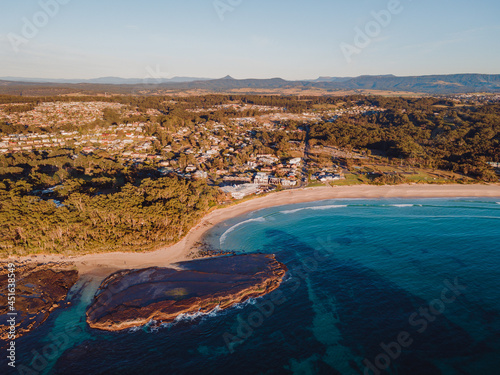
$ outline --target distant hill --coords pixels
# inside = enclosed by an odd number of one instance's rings
[[[362,76],[353,78],[345,77],[322,77],[313,81],[287,81],[280,78],[264,79],[246,79],[238,80],[226,77],[222,79],[214,80],[186,82],[182,84],[165,83],[165,87],[186,88],[198,88],[216,91],[247,88],[273,89],[292,88],[320,88],[338,90],[365,90],[398,91],[433,94],[448,94],[478,92],[500,92],[500,75],[468,74],[457,74],[455,75],[439,75],[404,77],[398,77],[393,75],[373,76]]]
[[[315,80],[288,81],[281,78],[261,79],[235,79],[230,76],[218,79],[179,77],[168,79],[126,79],[115,77],[106,77],[89,80],[50,80],[7,77],[0,81],[0,94],[17,94],[21,92],[26,95],[52,95],[72,93],[100,93],[104,92],[124,94],[141,92],[152,93],[163,90],[191,90],[198,89],[213,92],[224,92],[235,90],[239,91],[261,89],[295,89],[302,90],[317,88],[332,91],[372,90],[421,93],[430,94],[453,94],[483,92],[500,92],[500,75],[472,74],[455,74],[451,75],[436,75],[399,77],[392,75],[347,77],[321,77]]]
[[[264,79],[244,79],[238,80],[229,76],[219,79],[203,81],[198,81],[179,83],[168,83],[162,84],[159,86],[180,89],[204,89],[214,91],[241,89],[248,88],[255,89],[277,89],[287,87],[292,87],[296,86],[296,82],[288,81],[280,78]]]
[[[455,74],[453,75],[440,75],[418,76],[401,77],[391,76],[360,76],[344,82],[333,82],[332,85],[346,89],[360,89],[400,91],[419,92],[433,94],[447,94],[477,92],[500,92],[500,75],[470,74]]]
[[[354,78],[352,77],[319,77],[319,78],[315,80],[311,80],[311,82],[345,82],[350,80]]]

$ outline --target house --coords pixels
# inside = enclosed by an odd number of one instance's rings
[[[259,157],[258,160],[262,163],[268,165],[272,165],[278,162],[279,160],[278,158],[271,156],[267,156],[263,157]]]
[[[269,180],[269,184],[276,185],[280,185],[281,181],[281,179],[277,177],[270,177]]]
[[[208,177],[208,173],[204,171],[200,170],[197,170],[192,176],[192,178],[197,179],[207,179]]]
[[[252,161],[249,161],[246,163],[249,168],[251,169],[255,169],[258,165],[257,163]]]
[[[284,187],[296,186],[297,185],[297,181],[293,180],[294,181],[286,179],[281,179],[280,184]]]
[[[255,184],[264,185],[268,185],[269,183],[269,176],[265,173],[260,172],[256,174],[254,178],[254,182]]]
[[[319,181],[324,182],[338,180],[345,179],[345,177],[339,174],[326,173],[318,176]]]

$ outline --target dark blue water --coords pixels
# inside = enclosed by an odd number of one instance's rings
[[[427,199],[423,200],[337,200],[266,209],[217,225],[205,239],[218,248],[245,253],[257,252],[272,253],[290,268],[286,280],[278,290],[263,298],[252,300],[234,308],[200,316],[185,316],[173,324],[153,330],[147,327],[124,333],[107,333],[91,330],[86,326],[84,312],[97,286],[96,281],[85,284],[83,279],[73,290],[73,307],[54,313],[45,324],[30,335],[18,340],[18,363],[27,374],[364,374],[500,374],[500,205],[494,200]]]

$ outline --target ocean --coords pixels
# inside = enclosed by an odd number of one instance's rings
[[[246,302],[227,310],[181,317],[174,323],[157,328],[144,327],[120,333],[101,332],[89,329],[85,322],[85,311],[98,285],[94,280],[82,280],[71,290],[71,307],[55,312],[44,325],[27,336],[17,340],[17,370],[11,373],[34,374],[234,374],[238,375],[251,374],[500,374],[500,201],[492,199],[417,199],[333,200],[263,209],[219,224],[206,234],[205,241],[215,248],[238,253],[273,253],[289,270],[281,287],[267,296]],[[1,368],[6,368],[2,357]]]

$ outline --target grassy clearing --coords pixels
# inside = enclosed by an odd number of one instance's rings
[[[356,185],[367,184],[371,181],[369,179],[362,175],[356,174],[346,174],[344,180],[340,180],[332,181],[329,184],[332,186],[349,186]]]

